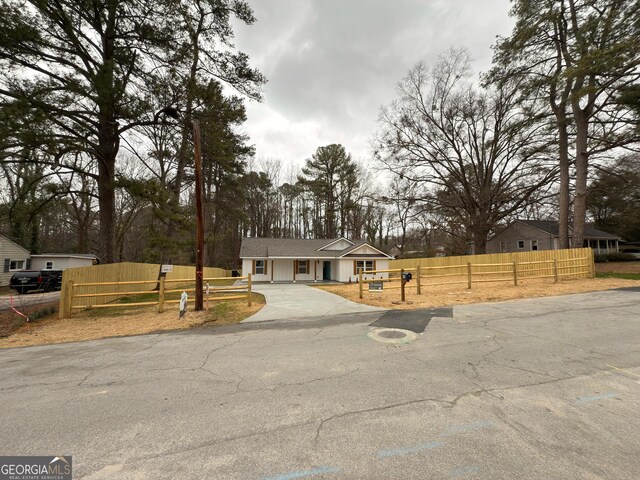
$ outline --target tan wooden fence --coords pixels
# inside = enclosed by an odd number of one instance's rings
[[[590,248],[540,251],[446,257],[406,259],[389,261],[389,269],[365,272],[374,278],[364,279],[359,271],[359,297],[363,299],[364,285],[377,282],[388,284],[384,289],[397,289],[416,288],[416,294],[421,294],[424,287],[442,285],[466,285],[470,290],[474,283],[497,282],[512,282],[517,287],[519,280],[549,278],[557,282],[563,277],[582,277],[591,278],[595,277],[594,251]],[[412,274],[412,282],[403,284],[400,277],[407,272]],[[387,274],[388,278],[376,278],[375,274]],[[428,279],[428,284],[422,281]]]
[[[59,318],[65,318],[72,310],[70,300],[74,291],[73,307],[86,307],[111,303],[124,296],[159,290],[160,285],[159,276],[161,266],[156,264],[124,262],[119,263],[67,269],[63,272],[62,289],[60,299]],[[195,281],[195,267],[174,265],[172,271],[167,274],[165,280],[169,282],[181,279],[194,279],[186,281]],[[203,276],[209,278],[228,278],[227,271],[223,269],[205,266]],[[77,290],[79,284],[83,284],[81,292]],[[99,284],[110,284],[108,290],[105,289],[106,285]],[[78,297],[78,294],[87,296]],[[71,284],[76,286],[70,288]]]

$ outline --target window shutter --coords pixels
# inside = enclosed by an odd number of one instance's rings
[[[264,261],[264,275],[267,275],[268,273],[268,261],[266,258]]]
[[[376,260],[373,260],[373,269],[374,271],[377,270],[376,267]]]
[[[10,259],[4,259],[4,273],[5,273],[9,272],[10,268]]]
[[[255,275],[256,273],[256,261],[254,260],[252,260],[252,275]]]
[[[26,261],[26,269],[29,270],[31,269],[31,258],[28,258]]]
[[[357,273],[357,263],[355,259],[353,262],[353,274],[356,275]]]
[[[307,274],[310,274],[310,260],[306,260],[306,270]]]

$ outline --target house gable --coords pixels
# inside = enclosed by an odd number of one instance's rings
[[[344,238],[339,238],[318,249],[318,251],[326,250],[337,251],[341,251],[351,247],[354,243]]]
[[[368,257],[380,257],[391,258],[387,254],[375,248],[370,245],[365,243],[350,250],[342,255],[341,256],[342,258],[357,257],[367,256]]]

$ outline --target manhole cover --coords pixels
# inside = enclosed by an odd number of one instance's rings
[[[406,333],[394,330],[387,330],[379,333],[378,334],[380,337],[394,339],[402,338],[406,337]]]
[[[401,344],[406,344],[411,343],[418,339],[419,335],[412,331],[395,328],[375,328],[370,330],[367,335],[372,339],[382,343]]]

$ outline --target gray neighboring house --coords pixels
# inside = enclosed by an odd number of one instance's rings
[[[366,279],[374,276],[365,272],[373,270],[387,270],[390,256],[365,242],[360,240],[354,241],[345,238],[327,239],[287,239],[265,238],[243,238],[240,251],[243,275],[250,273],[255,281],[270,282],[284,282],[332,280],[342,282],[357,282],[358,272],[361,268]],[[377,277],[387,277],[386,273],[374,275]]]
[[[3,267],[0,273],[0,287],[9,285],[10,279],[14,272],[30,268],[30,256],[29,251],[2,235],[0,235],[0,259],[2,259]]]
[[[487,241],[487,253],[496,253],[547,250],[557,250],[559,245],[559,225],[557,221],[547,220],[516,220]],[[593,224],[585,224],[584,247],[592,247],[595,254],[605,254],[619,252],[620,237],[594,228]],[[572,232],[570,228],[569,234],[571,239]]]
[[[57,270],[64,270],[68,268],[73,268],[89,266],[99,263],[97,256],[90,254],[73,254],[51,253],[49,254],[35,254],[31,255],[31,268],[38,270],[52,269]]]

